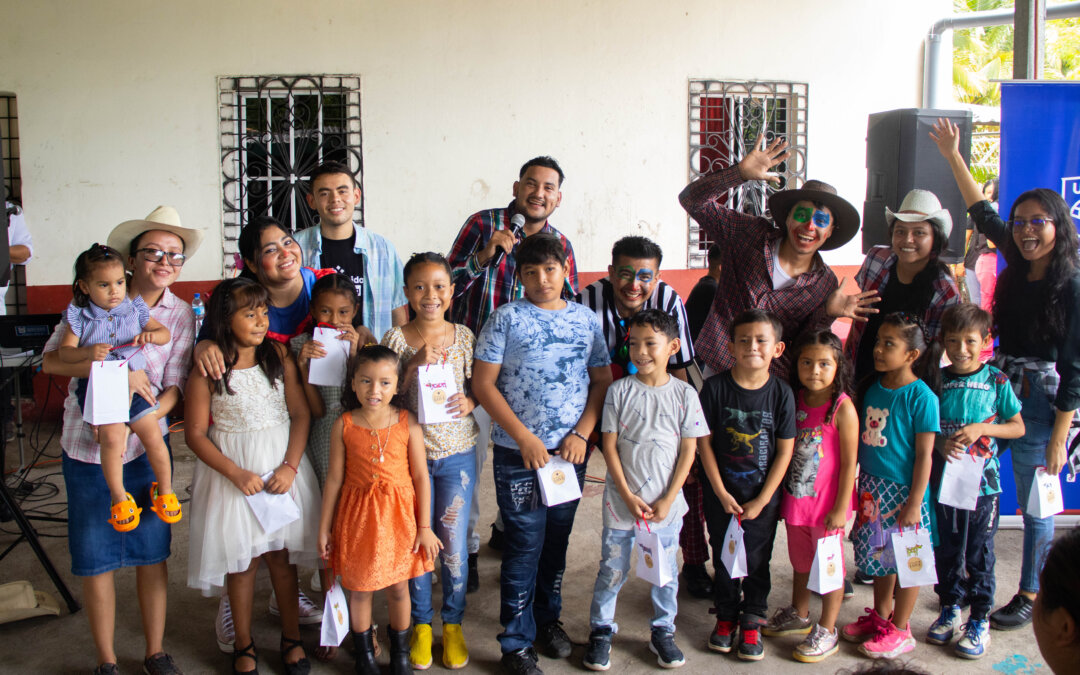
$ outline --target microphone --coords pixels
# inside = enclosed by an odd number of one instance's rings
[[[516,241],[521,238],[525,224],[525,217],[519,213],[513,216],[510,223],[515,240]],[[500,248],[497,252],[492,263],[492,264],[496,266],[500,264],[506,252]]]

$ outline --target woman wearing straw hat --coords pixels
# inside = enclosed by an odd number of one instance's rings
[[[89,362],[69,364],[60,360],[56,351],[67,328],[61,322],[45,347],[43,369],[50,374],[73,377],[64,406],[62,440],[62,464],[68,498],[68,536],[73,574],[82,577],[84,603],[97,652],[97,674],[119,673],[114,647],[116,595],[113,570],[124,567],[136,568],[136,586],[145,641],[144,672],[154,675],[181,673],[163,647],[167,589],[166,561],[170,554],[171,528],[158,518],[145,520],[138,529],[120,534],[99,513],[107,512],[111,497],[100,468],[100,449],[88,424],[84,424],[75,393],[76,378],[89,376]],[[128,373],[131,390],[160,405],[155,414],[167,444],[169,439],[165,416],[179,401],[190,366],[195,323],[190,305],[176,297],[168,288],[178,277],[184,262],[199,248],[204,232],[182,226],[175,208],[161,205],[144,219],[127,221],[113,228],[107,244],[127,255],[129,296],[140,296],[150,308],[150,315],[169,330],[173,339],[164,346],[146,345],[146,369]],[[149,508],[150,487],[155,477],[137,436],[131,435],[124,456],[124,479],[140,507]]]

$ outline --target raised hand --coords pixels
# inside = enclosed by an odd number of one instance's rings
[[[788,158],[790,154],[787,150],[787,141],[782,138],[776,138],[766,145],[764,134],[759,134],[754,144],[754,148],[739,163],[738,167],[740,176],[745,180],[763,180],[777,184],[781,181],[778,175],[770,170]]]
[[[826,300],[826,311],[829,316],[836,318],[850,318],[855,321],[864,322],[868,321],[868,316],[880,312],[873,305],[880,301],[880,293],[876,290],[868,291],[851,294],[844,294],[843,289],[847,277],[841,279],[836,290],[831,293]]]
[[[948,159],[955,153],[959,153],[959,148],[960,132],[958,127],[950,120],[938,117],[938,121],[933,125],[933,129],[928,135],[934,140],[942,156]]]

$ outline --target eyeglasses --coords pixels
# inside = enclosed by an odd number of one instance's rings
[[[135,253],[142,253],[145,261],[156,263],[160,262],[167,257],[167,264],[174,267],[179,267],[183,266],[186,260],[186,255],[182,253],[170,252],[163,251],[155,248],[140,248]]]
[[[1054,220],[1050,218],[1033,218],[1029,220],[1019,219],[1013,219],[1006,222],[1012,228],[1017,229],[1021,229],[1029,225],[1038,230],[1043,228],[1049,224],[1053,224]]]
[[[817,208],[805,206],[795,206],[791,213],[792,218],[798,223],[803,224],[811,221],[815,227],[824,228],[829,226],[831,222],[831,215]]]

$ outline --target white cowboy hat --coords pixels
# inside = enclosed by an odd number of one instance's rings
[[[896,220],[904,222],[919,222],[924,221],[935,222],[943,229],[945,238],[949,237],[953,224],[951,214],[947,209],[942,208],[938,198],[930,191],[919,189],[913,189],[906,195],[897,212],[893,212],[886,206],[885,211],[887,225],[891,228]]]
[[[197,251],[204,237],[204,230],[182,227],[179,215],[175,208],[170,206],[157,206],[145,219],[125,221],[115,227],[109,235],[107,242],[109,246],[118,250],[125,257],[130,255],[130,246],[133,239],[148,231],[157,230],[168,232],[180,237],[184,244],[184,252],[189,259]]]

